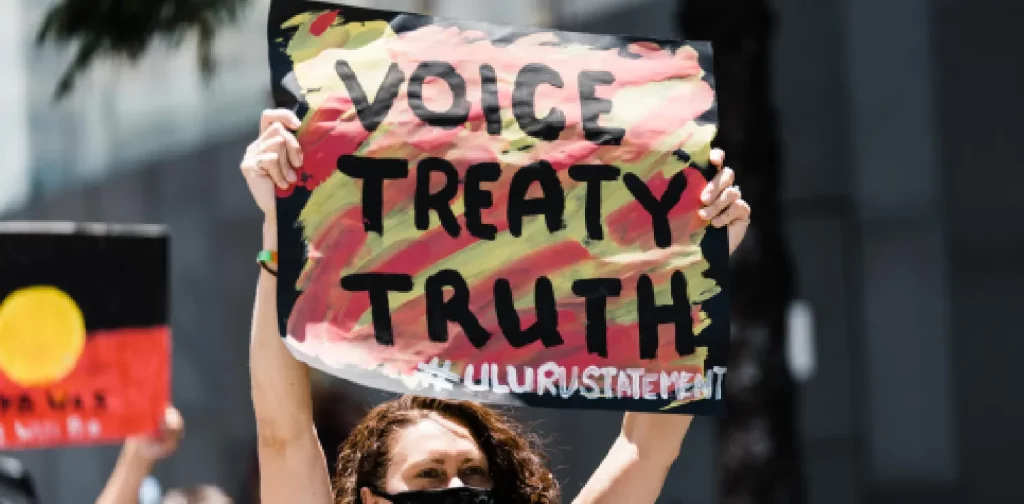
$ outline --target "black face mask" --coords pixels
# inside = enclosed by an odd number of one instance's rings
[[[490,490],[471,487],[454,487],[435,490],[426,490],[402,492],[397,494],[390,494],[377,490],[371,490],[375,495],[387,499],[393,504],[495,504]]]

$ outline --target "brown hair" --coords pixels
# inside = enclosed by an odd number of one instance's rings
[[[382,488],[389,461],[390,438],[397,431],[433,413],[463,424],[471,433],[487,458],[493,483],[493,492],[499,504],[559,504],[561,500],[558,483],[547,466],[547,459],[535,446],[535,440],[522,433],[515,422],[494,410],[469,401],[446,400],[416,396],[404,396],[398,399],[384,403],[373,409],[354,430],[339,450],[335,482],[336,504],[360,504],[359,490],[364,487]]]

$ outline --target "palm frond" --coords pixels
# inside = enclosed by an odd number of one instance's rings
[[[135,62],[142,57],[153,42],[159,39],[176,46],[190,33],[197,34],[197,62],[204,76],[209,77],[215,70],[214,45],[217,29],[226,24],[234,22],[249,0],[60,0],[44,17],[36,33],[36,45],[53,44],[59,46],[77,44],[76,54],[59,80],[53,96],[57,101],[67,96],[73,89],[77,78],[90,67],[97,57],[108,56]]]

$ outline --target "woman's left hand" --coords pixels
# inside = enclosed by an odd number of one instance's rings
[[[732,169],[724,166],[724,152],[718,148],[711,151],[710,161],[718,170],[715,177],[710,181],[702,194],[701,199],[704,206],[698,213],[699,217],[706,221],[716,228],[727,227],[729,244],[729,254],[733,253],[742,241],[750,223],[751,208],[749,204],[743,200],[739,186],[734,185],[735,179],[735,174]]]

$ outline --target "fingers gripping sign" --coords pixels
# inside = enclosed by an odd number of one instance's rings
[[[268,217],[274,217],[274,188],[286,189],[299,180],[296,171],[303,163],[301,147],[293,132],[301,126],[301,121],[292,111],[285,109],[271,109],[263,112],[260,121],[258,138],[248,147],[240,166],[242,172],[257,204]]]
[[[711,163],[717,168],[717,173],[707,186],[701,196],[702,202],[705,206],[698,213],[700,217],[716,228],[726,227],[728,231],[730,254],[736,249],[744,236],[749,225],[751,212],[749,204],[743,199],[739,186],[734,185],[735,181],[735,172],[724,165],[724,152],[719,149],[713,149],[710,157]]]

